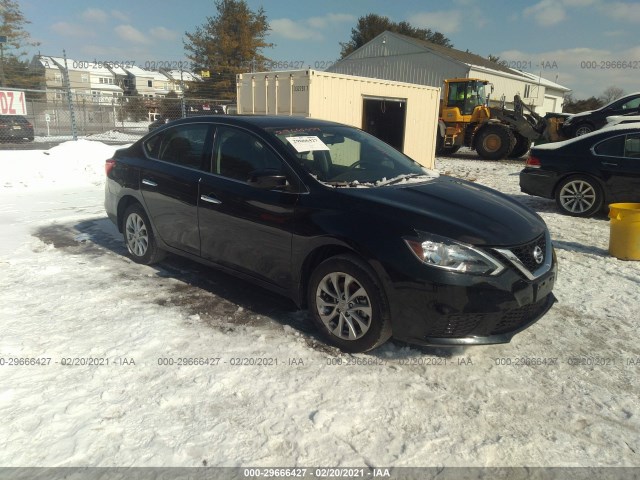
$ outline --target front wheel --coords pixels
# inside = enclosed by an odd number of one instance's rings
[[[510,129],[502,125],[496,124],[485,126],[480,132],[475,142],[476,150],[480,157],[484,159],[495,160],[507,158],[516,142]]]
[[[158,247],[156,240],[147,215],[141,205],[136,203],[130,206],[126,211],[124,215],[124,223],[123,234],[126,246],[131,257],[135,262],[148,265],[158,262],[164,258],[165,252]]]
[[[373,272],[364,262],[352,255],[342,255],[326,259],[315,269],[311,276],[307,292],[309,309],[313,320],[319,330],[328,342],[347,352],[357,353],[373,349],[387,341],[391,335],[390,314],[384,294]]]
[[[556,203],[563,212],[569,215],[579,217],[587,217],[592,215],[601,209],[603,205],[603,194],[599,184],[593,179],[585,176],[577,175],[563,180],[558,186],[556,193]]]
[[[437,136],[436,147],[436,155],[443,155],[448,156],[456,153],[461,147],[456,145],[452,146],[444,146],[444,138],[438,134]]]
[[[575,137],[585,135],[594,131],[594,128],[589,124],[581,124],[576,127],[575,132]]]

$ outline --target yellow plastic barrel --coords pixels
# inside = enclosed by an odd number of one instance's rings
[[[609,254],[623,260],[640,260],[640,203],[616,203],[609,205],[610,231],[609,250]]]

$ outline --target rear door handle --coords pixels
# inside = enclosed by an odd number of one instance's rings
[[[142,184],[153,187],[157,187],[159,185],[155,182],[147,179],[142,179]]]
[[[202,201],[213,204],[221,204],[222,202],[218,199],[217,198],[206,195],[201,195],[200,198]]]

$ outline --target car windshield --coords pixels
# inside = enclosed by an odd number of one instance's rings
[[[375,137],[355,128],[343,126],[311,126],[289,128],[279,127],[266,129],[283,143],[289,149],[300,165],[321,182],[335,186],[349,187],[380,186],[410,181],[424,181],[437,175]]]

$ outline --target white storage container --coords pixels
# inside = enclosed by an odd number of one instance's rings
[[[239,114],[295,115],[333,121],[358,127],[380,138],[428,168],[434,168],[436,135],[441,88],[312,70],[291,71],[249,73],[237,75],[237,101]]]

